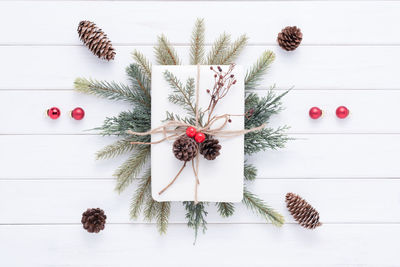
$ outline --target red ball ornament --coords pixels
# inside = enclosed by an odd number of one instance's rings
[[[198,143],[201,143],[205,141],[205,137],[206,138],[204,133],[198,132],[200,133],[196,133],[195,137],[195,141]]]
[[[349,114],[350,112],[348,108],[344,106],[339,106],[336,110],[336,114],[338,118],[342,119],[346,118]]]
[[[186,134],[187,136],[192,138],[195,137],[196,133],[196,129],[195,128],[190,126],[190,128],[189,126],[186,130]]]
[[[82,120],[84,118],[85,114],[84,110],[82,108],[78,107],[76,108],[75,109],[71,111],[71,117],[75,119],[76,120]]]
[[[309,114],[310,118],[315,119],[317,119],[321,117],[323,112],[322,111],[320,108],[316,107],[313,107],[309,110]]]
[[[60,109],[56,107],[53,107],[47,110],[47,116],[54,120],[59,118],[61,114],[61,113]]]

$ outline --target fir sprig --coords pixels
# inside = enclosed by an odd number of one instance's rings
[[[129,67],[127,67],[126,72],[135,89],[136,94],[141,97],[142,101],[140,101],[140,105],[142,103],[147,106],[150,107],[151,104],[150,87],[151,89],[150,82],[144,75],[139,65],[134,63],[129,65]]]
[[[188,227],[193,228],[195,232],[195,239],[194,243],[195,243],[197,239],[198,231],[199,231],[201,227],[204,234],[207,229],[207,224],[206,217],[208,213],[205,209],[205,203],[201,202],[196,204],[194,202],[190,201],[184,201],[183,204],[186,210],[186,215],[187,223]]]
[[[212,50],[208,53],[207,60],[207,64],[210,65],[220,64],[222,58],[224,53],[229,45],[230,41],[230,35],[223,33],[214,43],[211,49]]]
[[[167,232],[168,224],[170,213],[170,202],[155,202],[156,208],[155,216],[159,233],[161,234],[165,234]]]
[[[226,65],[233,63],[234,63],[234,61],[244,48],[246,46],[248,39],[249,38],[245,35],[241,35],[231,46],[227,49],[223,50],[222,54],[217,62],[217,64]]]
[[[265,151],[267,149],[272,149],[274,150],[280,148],[284,148],[287,141],[291,140],[286,133],[289,127],[283,126],[276,129],[270,128],[265,128],[261,130],[256,132],[252,132],[245,134],[244,142],[245,152],[246,154],[250,155],[261,151]]]
[[[131,156],[117,169],[114,175],[117,179],[116,191],[120,193],[128,186],[132,183],[132,182],[138,175],[142,169],[148,159],[150,155],[150,145],[145,145],[147,146],[140,147],[140,149],[135,150]]]
[[[194,65],[201,64],[203,63],[204,53],[205,53],[204,42],[204,34],[205,30],[204,23],[204,19],[197,19],[192,34],[190,52],[190,64]]]
[[[105,159],[115,157],[131,151],[136,147],[132,144],[133,138],[131,137],[127,137],[125,138],[117,141],[105,147],[96,153],[96,158],[97,160],[101,159]]]
[[[257,175],[257,168],[253,165],[245,162],[244,165],[244,179],[247,181],[252,181],[256,179]],[[245,151],[246,151],[248,152],[249,151],[245,149]]]
[[[218,202],[216,203],[218,210],[218,211],[222,218],[223,217],[228,217],[232,216],[235,210],[235,207],[233,203],[227,202]]]
[[[149,130],[151,126],[151,112],[146,109],[138,107],[134,107],[132,111],[124,111],[117,115],[119,116],[110,117],[106,118],[102,126],[94,129],[96,130],[100,130],[103,135],[116,135],[127,136],[126,131],[131,130],[138,132],[144,132]],[[150,136],[135,136],[131,138],[137,138],[133,141],[137,141],[148,140]]]
[[[244,187],[243,201],[242,201],[247,207],[263,217],[269,222],[277,226],[282,226],[284,223],[284,217],[273,209],[266,205],[264,201],[259,198],[254,194],[249,191],[245,188]]]
[[[275,59],[275,54],[271,51],[264,51],[262,55],[252,67],[249,71],[247,71],[245,79],[245,89],[248,90],[254,90],[258,85],[258,83],[267,70],[268,69]]]
[[[152,66],[151,64],[145,56],[140,52],[136,50],[131,54],[136,62],[139,66],[146,79],[147,79],[149,83],[151,80],[151,74]]]
[[[167,39],[164,35],[162,35],[158,37],[158,44],[155,48],[155,52],[158,65],[179,65],[180,61],[178,55]]]
[[[138,179],[139,181],[138,185],[132,199],[130,207],[130,217],[136,220],[142,210],[143,204],[148,197],[150,197],[151,174],[150,168],[148,168],[145,172],[144,176],[143,177],[145,178]]]

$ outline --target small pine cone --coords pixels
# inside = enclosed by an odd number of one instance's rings
[[[99,208],[91,208],[93,209],[88,209],[82,214],[82,218],[81,221],[83,225],[84,229],[91,233],[97,233],[104,229],[105,227],[106,220],[107,216],[105,215],[103,210]]]
[[[208,160],[212,160],[216,159],[216,157],[220,155],[221,146],[218,139],[211,138],[207,138],[200,146],[200,153]]]
[[[112,46],[111,42],[108,38],[106,34],[101,29],[97,27],[95,23],[88,21],[80,21],[79,25],[77,30],[80,38],[87,47],[96,55],[100,58],[108,60],[113,60],[116,54],[114,49]]]
[[[296,49],[300,44],[302,40],[303,35],[300,29],[295,26],[291,27],[292,26],[287,26],[289,27],[286,27],[278,34],[277,41],[280,47],[287,51],[292,51]]]
[[[176,158],[182,161],[189,161],[195,158],[198,152],[198,147],[197,143],[193,139],[186,136],[181,136],[180,138],[176,139],[174,143],[173,144],[173,152]]]
[[[286,193],[286,204],[288,209],[296,221],[302,226],[309,229],[313,229],[323,224],[319,222],[319,213],[305,200],[299,196],[293,193]]]

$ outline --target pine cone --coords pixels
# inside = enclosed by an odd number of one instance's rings
[[[292,51],[296,49],[300,44],[302,40],[303,35],[300,29],[295,26],[291,27],[292,26],[287,26],[289,27],[286,27],[278,34],[277,41],[280,47],[287,51]]]
[[[177,138],[173,144],[173,152],[176,158],[182,161],[189,161],[196,157],[196,156],[198,152],[198,147],[197,143],[193,139],[186,136],[181,136],[183,137]]]
[[[87,47],[96,55],[100,58],[108,60],[108,61],[114,59],[116,53],[112,46],[111,42],[107,37],[107,36],[101,29],[97,27],[95,23],[88,21],[80,21],[79,25],[77,30],[80,38]]]
[[[288,209],[296,221],[302,226],[309,229],[313,229],[323,224],[319,222],[319,214],[311,205],[307,203],[307,201],[303,199],[299,196],[293,193],[286,193],[286,204]]]
[[[216,159],[216,157],[220,155],[221,146],[218,139],[211,138],[207,138],[200,146],[200,153],[208,160],[212,160]]]
[[[105,215],[103,210],[99,208],[95,208],[91,209],[87,209],[82,215],[82,217],[81,221],[83,225],[84,229],[91,233],[97,233],[104,229],[105,227],[106,220],[107,216]]]

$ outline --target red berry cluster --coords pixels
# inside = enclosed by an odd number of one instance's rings
[[[205,137],[206,138],[204,133],[199,132],[198,133],[194,127],[191,126],[186,129],[186,135],[191,138],[195,137],[194,138],[197,143],[201,143],[205,141]]]

